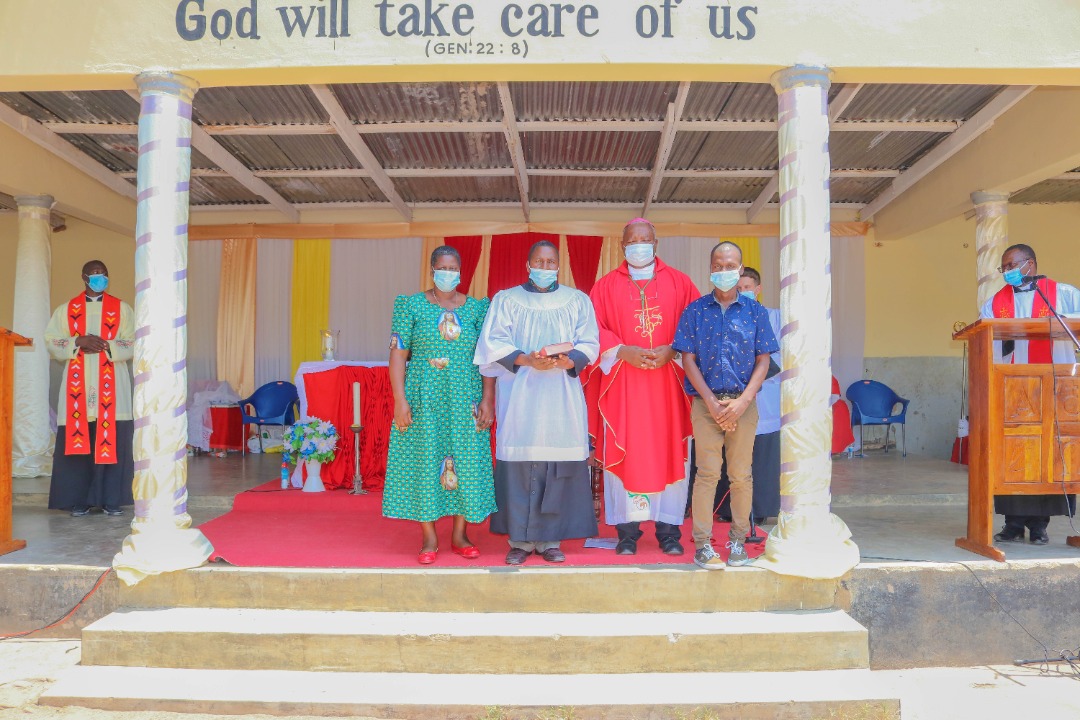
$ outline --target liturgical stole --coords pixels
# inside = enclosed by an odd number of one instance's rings
[[[1007,285],[994,295],[992,303],[993,318],[1015,318],[1014,287]],[[1047,363],[1053,363],[1053,347],[1052,340],[1033,340],[1028,342],[1028,362],[1032,364]],[[1043,318],[1052,316],[1050,308],[1039,293],[1034,291],[1031,318]],[[1037,281],[1038,286],[1055,307],[1057,302],[1057,286],[1056,282],[1047,278]]]
[[[88,414],[85,379],[85,355],[80,349],[69,362],[66,381],[67,385],[66,409],[67,413],[65,455],[84,455],[90,453],[88,434]],[[115,368],[108,352],[96,353],[96,360],[99,364],[98,383],[98,402],[95,459],[96,464],[116,464],[115,439]],[[119,299],[108,294],[103,294],[100,336],[105,340],[116,339],[120,324],[121,303]],[[81,294],[69,302],[68,309],[69,331],[72,336],[86,335],[86,296]]]

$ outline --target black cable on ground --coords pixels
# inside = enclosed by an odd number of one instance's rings
[[[53,628],[65,622],[72,617],[93,594],[101,587],[105,580],[112,572],[112,568],[107,568],[99,577],[92,588],[82,597],[74,607],[63,616],[57,620],[42,627],[16,633],[6,634],[0,634],[0,642],[7,640],[21,638]]]

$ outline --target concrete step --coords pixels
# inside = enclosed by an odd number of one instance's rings
[[[688,562],[681,566],[634,566],[574,568],[376,569],[292,569],[209,567],[154,576],[122,591],[121,605],[134,608],[183,607],[442,612],[652,612],[658,609],[674,612],[792,611],[837,608],[840,581],[784,577],[753,566],[716,572],[700,570]]]
[[[165,711],[189,713],[342,716],[444,720],[487,718],[494,720],[533,720],[537,717],[572,717],[578,720],[660,720],[675,717],[706,717],[718,720],[814,720],[830,717],[900,720],[899,693],[868,670],[802,672],[720,673],[643,675],[639,674],[549,676],[433,675],[232,670],[175,670],[155,668],[77,667],[65,674],[39,698],[39,705],[87,707],[113,711]]]
[[[867,630],[842,611],[787,613],[628,613],[624,614],[548,613],[419,613],[191,608],[153,610],[121,610],[84,628],[82,654],[83,665],[162,667],[166,668],[431,673],[519,673],[564,674],[596,672],[599,667],[614,673],[795,671],[867,668],[869,663]]]

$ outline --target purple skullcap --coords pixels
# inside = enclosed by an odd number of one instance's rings
[[[637,224],[646,224],[654,228],[653,223],[644,218],[639,217],[631,220],[624,226],[624,229],[632,225]]]

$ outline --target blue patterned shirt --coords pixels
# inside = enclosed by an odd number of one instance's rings
[[[696,355],[695,360],[709,387],[715,393],[741,393],[746,387],[752,375],[757,356],[771,354],[779,349],[766,309],[757,301],[738,296],[725,311],[711,292],[689,305],[681,316],[672,346],[675,350]],[[696,396],[697,392],[686,378],[685,387],[688,394]]]

